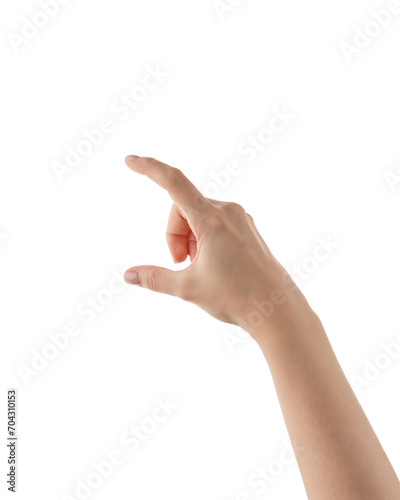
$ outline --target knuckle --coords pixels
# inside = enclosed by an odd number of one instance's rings
[[[145,163],[150,163],[155,161],[155,159],[151,157],[147,157],[141,156],[140,158],[135,161],[137,161]]]
[[[181,170],[177,168],[173,167],[171,167],[168,171],[168,176],[167,183],[171,185],[175,185],[182,182],[186,179],[185,176]]]
[[[218,208],[221,208],[222,206],[225,202],[219,201],[221,200],[217,200],[210,198],[206,198],[211,206]]]
[[[219,211],[218,210],[214,211],[210,211],[210,212],[207,217],[207,226],[215,230],[219,230],[223,228],[225,226],[225,222],[223,214]]]
[[[193,197],[192,204],[193,208],[197,210],[198,212],[202,212],[206,211],[210,208],[211,204],[210,204],[209,200],[200,193],[193,195]]]
[[[223,205],[223,209],[229,214],[241,216],[245,214],[245,211],[243,207],[239,204],[235,202],[228,202]]]
[[[146,275],[144,281],[143,285],[147,288],[152,291],[158,291],[158,286],[157,275],[153,270],[149,270]]]

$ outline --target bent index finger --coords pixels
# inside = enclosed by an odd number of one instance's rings
[[[128,156],[124,159],[128,167],[139,174],[145,175],[167,191],[175,203],[185,214],[196,213],[207,206],[209,202],[191,182],[180,170],[152,158],[146,157],[142,157],[132,158]]]

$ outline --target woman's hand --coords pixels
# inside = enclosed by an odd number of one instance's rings
[[[127,157],[127,164],[134,171],[146,175],[168,191],[174,201],[167,229],[167,242],[175,262],[183,262],[189,254],[192,262],[185,270],[176,271],[150,266],[137,266],[126,271],[125,280],[156,291],[175,295],[198,305],[220,320],[238,325],[249,332],[259,345],[268,363],[285,420],[308,495],[309,500],[355,500],[378,499],[392,500],[400,498],[399,481],[386,455],[342,371],[319,319],[313,312],[302,294],[272,254],[258,232],[252,219],[240,205],[205,199],[181,171],[150,158]]]
[[[309,305],[288,274],[274,257],[259,233],[251,216],[238,204],[213,200],[204,197],[181,171],[151,158],[128,156],[125,161],[133,171],[145,175],[168,191],[174,203],[171,210],[166,233],[167,241],[174,262],[184,262],[189,254],[192,263],[184,270],[174,271],[159,267],[144,265],[132,267],[125,274],[125,279],[128,283],[140,285],[151,290],[177,296],[187,301],[193,302],[221,321],[238,325],[253,335],[263,326],[276,324],[289,317],[295,317],[311,311]]]

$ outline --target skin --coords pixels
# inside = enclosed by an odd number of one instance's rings
[[[169,294],[194,303],[219,320],[239,326],[248,332],[259,345],[269,366],[309,500],[400,500],[400,483],[383,449],[342,370],[330,344],[321,322],[289,275],[273,255],[259,233],[251,216],[238,204],[206,199],[181,171],[151,158],[127,156],[126,163],[133,171],[146,176],[168,191],[173,201],[166,234],[167,242],[174,262],[184,262],[189,255],[191,263],[186,269],[175,271],[154,266],[135,266],[125,272],[126,282],[158,292]]]

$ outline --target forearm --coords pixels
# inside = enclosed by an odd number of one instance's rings
[[[321,323],[311,309],[309,313],[277,323],[276,328],[270,325],[256,335],[256,339],[268,363],[273,379],[285,421],[293,445],[309,500],[398,500],[400,496],[400,484],[392,467],[346,378],[338,362]]]

